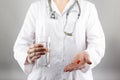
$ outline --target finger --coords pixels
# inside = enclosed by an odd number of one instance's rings
[[[68,67],[65,69],[65,72],[70,72],[74,70],[76,68]]]
[[[64,70],[65,72],[69,72],[77,70],[80,70],[86,67],[84,66],[79,66],[81,67],[77,66],[73,66],[75,67],[69,67]]]
[[[78,61],[74,63],[71,63],[68,67],[68,71],[70,71],[77,70],[81,68],[81,66],[82,66],[84,65],[80,63],[78,59]],[[79,64],[78,65],[78,63],[79,63]]]
[[[91,60],[90,62],[90,57],[89,56],[85,56],[85,60],[87,64],[92,64]]]
[[[68,64],[66,67],[65,65],[64,72],[67,72],[68,68]]]
[[[73,65],[71,65],[69,69],[71,70],[69,71],[71,71],[75,70],[79,68],[79,65],[77,64]]]
[[[35,56],[39,56],[44,55],[48,52],[44,51],[40,51],[42,52],[35,52],[31,54],[29,54],[31,59],[33,57]]]
[[[39,55],[44,55],[48,52],[44,51],[41,51],[43,52],[37,52],[35,53],[37,57]]]
[[[70,64],[66,66],[65,65],[64,72],[67,72],[70,65]]]
[[[42,44],[34,44],[29,47],[31,49],[32,48],[43,47],[45,46]]]
[[[67,72],[70,72],[74,70],[76,68],[68,67]]]
[[[29,54],[27,59],[28,63],[30,63],[31,65],[32,62],[29,56]]]
[[[70,71],[68,72],[70,72],[78,68],[78,65],[72,63],[72,64],[67,65],[64,70],[66,72]]]
[[[45,48],[41,47],[40,51],[44,51],[48,52],[48,48]]]
[[[75,60],[77,61],[73,61],[67,66],[66,67],[68,68],[65,68],[65,71],[71,71],[79,69],[85,64],[85,61],[84,60],[80,61],[82,60]]]
[[[31,53],[30,55],[29,53],[29,57],[30,59],[35,56],[35,53]]]
[[[39,56],[35,56],[32,58],[31,59],[32,62],[34,62],[41,57],[40,54]]]
[[[29,54],[37,52],[44,51],[48,52],[48,49],[46,48],[41,47],[39,48],[33,48],[28,50],[28,54]]]
[[[33,62],[35,62],[42,56],[38,57],[34,59],[33,58]]]
[[[48,52],[46,51],[43,51],[39,52],[34,52],[30,54],[29,55],[30,59],[31,58],[35,56],[44,55]]]
[[[70,72],[75,70],[80,69],[78,68],[82,65],[78,64],[81,62],[77,62],[77,64],[75,63],[70,64],[67,70],[68,71]]]
[[[77,68],[72,68],[69,70],[69,72],[74,71],[79,69]]]
[[[34,53],[39,49],[37,48],[30,48],[27,53],[30,54]]]

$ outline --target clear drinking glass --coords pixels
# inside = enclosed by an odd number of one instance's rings
[[[40,61],[41,62],[40,65],[45,66],[45,67],[50,67],[50,37],[49,36],[38,36],[36,37],[36,42],[37,44],[43,44],[44,47],[46,48],[48,48],[49,51],[45,55],[43,55],[40,58],[41,61]],[[39,64],[38,62],[37,64]],[[39,61],[38,61],[39,62]]]

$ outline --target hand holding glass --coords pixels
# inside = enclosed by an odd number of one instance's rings
[[[40,64],[47,67],[50,67],[50,37],[46,36],[37,36],[36,42],[37,44],[41,44],[46,48],[48,48],[48,52],[44,55],[41,56],[41,59],[43,64]]]

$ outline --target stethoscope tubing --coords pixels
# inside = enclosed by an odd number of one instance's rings
[[[78,0],[75,0],[75,1],[70,7],[67,12],[66,16],[66,20],[63,31],[65,35],[69,36],[73,36],[73,33],[76,27],[76,23],[80,16],[81,12],[80,4],[79,4]],[[77,19],[75,20],[75,24],[72,32],[70,33],[66,32],[65,29],[68,22],[68,18],[70,11],[74,6],[76,4],[77,4],[79,11]],[[55,19],[56,19],[56,14],[55,16],[56,12],[54,11],[53,10],[51,4],[51,0],[48,0],[49,7],[50,13],[51,13],[50,18]]]

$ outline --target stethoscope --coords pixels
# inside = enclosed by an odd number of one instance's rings
[[[81,12],[80,5],[78,1],[79,0],[75,0],[75,2],[71,5],[66,14],[66,20],[63,31],[64,31],[64,34],[68,36],[73,36],[73,33],[75,29],[77,20],[79,19]],[[69,33],[65,31],[66,26],[68,22],[68,18],[70,11],[74,6],[76,4],[77,4],[79,11],[77,18],[75,21],[74,27],[72,32],[69,32]],[[50,18],[53,19],[57,19],[57,16],[55,11],[53,11],[51,4],[51,0],[48,0],[49,7],[50,13]]]

